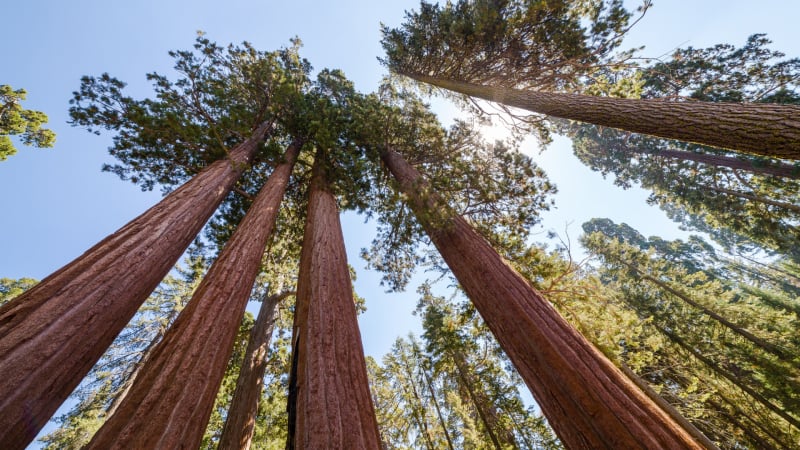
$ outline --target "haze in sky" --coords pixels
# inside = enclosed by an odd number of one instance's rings
[[[316,69],[341,68],[361,92],[373,91],[386,71],[375,59],[381,55],[379,24],[397,26],[403,19],[404,11],[418,7],[416,0],[270,1],[239,0],[217,1],[142,0],[126,2],[91,0],[19,0],[4,3],[0,40],[3,44],[0,83],[29,91],[24,107],[43,111],[51,117],[48,126],[58,134],[53,149],[21,148],[18,154],[0,163],[0,190],[3,200],[0,215],[0,278],[44,278],[160,200],[160,192],[146,192],[99,169],[113,160],[107,153],[111,135],[96,136],[68,125],[68,101],[83,75],[97,75],[106,72],[128,83],[127,94],[139,98],[151,95],[145,73],[154,72],[171,75],[172,63],[168,50],[190,48],[199,29],[220,44],[249,40],[257,49],[272,50],[287,44],[296,35],[305,43],[301,53]],[[800,13],[800,1],[655,0],[655,5],[631,32],[623,47],[646,46],[642,54],[649,57],[668,56],[675,47],[707,47],[718,43],[743,44],[750,34],[767,32],[774,46],[791,57],[800,55],[800,33],[795,23]],[[552,230],[577,241],[581,224],[593,217],[606,217],[629,224],[644,234],[672,238],[686,236],[659,209],[645,205],[646,192],[636,189],[623,191],[577,162],[566,139],[557,138],[542,154],[534,140],[525,141],[524,151],[531,153],[559,188],[555,210],[544,213],[540,240],[545,241],[545,231]],[[380,360],[397,337],[421,329],[411,313],[418,300],[413,288],[401,294],[385,294],[377,274],[367,272],[357,253],[372,240],[371,225],[350,212],[342,220],[350,263],[359,272],[355,290],[367,300],[367,312],[359,318],[366,353]],[[446,102],[436,99],[433,106],[445,124],[459,113]],[[629,8],[636,8],[637,1],[627,1]]]

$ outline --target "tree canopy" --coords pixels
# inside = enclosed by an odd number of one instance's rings
[[[227,196],[190,251],[189,264],[165,278],[74,393],[79,405],[58,420],[63,427],[43,439],[52,448],[81,446],[124,399],[141,366],[181,312],[209,266],[234,233],[268,178],[283,166],[286,147],[299,152],[278,217],[250,299],[291,294],[297,282],[305,215],[315,191],[330,197],[328,212],[355,211],[376,222],[376,237],[362,255],[390,290],[405,290],[418,264],[448,274],[447,265],[432,245],[458,247],[456,237],[468,235],[484,253],[450,251],[448,263],[459,256],[470,260],[473,275],[483,270],[497,274],[493,288],[476,294],[482,282],[464,283],[446,297],[426,283],[418,290],[422,336],[399,339],[381,362],[367,361],[378,424],[386,448],[561,448],[554,429],[568,446],[581,438],[563,435],[567,420],[555,414],[552,428],[519,394],[523,379],[552,409],[574,400],[574,427],[597,428],[594,416],[570,395],[584,387],[577,376],[558,386],[559,376],[575,366],[564,355],[577,348],[579,369],[611,367],[628,385],[594,371],[607,385],[589,391],[622,399],[633,382],[663,411],[645,413],[671,426],[670,416],[682,424],[675,442],[698,429],[721,447],[791,447],[800,434],[798,310],[798,166],[794,163],[564,121],[534,122],[543,135],[552,129],[572,137],[577,157],[625,188],[637,183],[653,192],[650,199],[685,226],[708,234],[716,243],[694,236],[685,241],[646,237],[631,227],[600,218],[586,223],[581,241],[593,259],[576,263],[564,241],[552,251],[532,240],[542,212],[552,207],[556,187],[516,139],[488,141],[475,120],[460,119],[443,126],[423,97],[388,77],[374,93],[361,93],[340,69],[315,70],[300,54],[300,41],[268,53],[245,43],[220,47],[200,33],[192,50],[170,52],[178,79],[151,72],[152,96],[138,100],[126,95],[125,83],[107,74],[84,77],[71,102],[72,125],[114,135],[110,153],[118,161],[102,168],[145,189],[171,192],[215,164],[231,164],[239,178]],[[668,60],[633,67],[620,43],[633,18],[620,0],[550,1],[458,1],[440,5],[423,2],[399,29],[383,28],[386,66],[400,74],[587,96],[636,98],[690,104],[694,101],[800,104],[797,85],[799,62],[769,48],[765,35],[754,35],[740,49],[730,45],[680,49]],[[254,433],[265,447],[276,448],[293,435],[295,417],[283,411],[287,399],[292,409],[300,334],[290,337],[295,305],[279,308],[272,347],[264,356],[268,370]],[[246,314],[238,330],[202,445],[210,449],[218,443],[254,320]],[[51,142],[39,116],[19,112],[15,130],[31,143]],[[32,279],[0,280],[0,306],[35,283]],[[398,176],[387,155],[394,155],[417,175],[412,184]],[[242,142],[254,144],[254,154],[244,162],[228,160]],[[525,290],[528,309],[500,285],[511,277],[515,291]],[[17,104],[24,94],[2,85],[11,103]],[[482,299],[474,304],[464,301],[463,292]],[[318,247],[305,247],[303,254],[316,254]],[[23,118],[36,127],[18,128]]]
[[[570,123],[562,128],[572,139],[575,153],[583,163],[603,174],[613,174],[615,184],[624,188],[637,184],[653,193],[648,200],[664,209],[669,217],[687,227],[708,233],[721,245],[730,250],[750,251],[762,249],[797,258],[800,207],[797,202],[799,165],[785,160],[753,156],[694,144],[662,139],[584,124]],[[787,103],[796,104],[799,100],[797,80],[800,75],[800,59],[784,59],[784,54],[769,47],[770,41],[763,35],[752,35],[742,47],[722,44],[703,49],[688,48],[676,50],[670,59],[632,72],[612,73],[593,89],[605,95],[640,95],[644,98]]]
[[[22,108],[21,102],[26,99],[27,93],[25,89],[14,89],[9,85],[0,85],[0,161],[3,161],[17,152],[11,137],[18,136],[22,143],[27,146],[35,146],[41,148],[53,147],[55,140],[55,133],[41,126],[49,121],[46,114],[40,111]]]

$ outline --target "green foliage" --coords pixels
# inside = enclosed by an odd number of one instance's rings
[[[38,281],[31,278],[9,279],[11,278],[0,278],[0,306],[10,301],[35,285]]]
[[[704,49],[697,49],[690,47],[676,50],[671,59],[665,62],[659,62],[643,69],[645,75],[644,98],[688,98],[701,101],[726,102],[799,103],[800,96],[797,92],[800,67],[800,58],[784,59],[785,53],[768,48],[771,42],[764,34],[754,34],[748,38],[746,43],[739,48],[729,44],[720,44]]]
[[[406,12],[406,21],[397,29],[382,28],[382,43],[387,57],[381,60],[392,72],[418,80],[422,77],[481,85],[545,91],[580,92],[586,87],[585,79],[597,76],[603,70],[613,70],[626,65],[633,51],[617,52],[623,36],[629,30],[631,14],[624,8],[622,0],[584,0],[578,1],[556,0],[460,0],[442,5],[422,1],[419,11]],[[533,131],[544,144],[550,141],[551,126],[542,115],[516,112],[501,104],[495,106],[505,114],[498,116],[516,132],[526,134]],[[456,92],[438,91],[478,117],[490,120],[498,114],[485,110],[485,105]],[[646,0],[639,10],[643,15],[651,3]]]
[[[474,310],[467,303],[456,303],[432,295],[429,286],[424,285],[419,292],[423,295],[417,308],[423,319],[422,343],[412,336],[396,341],[390,353],[384,356],[381,365],[368,360],[368,370],[381,433],[386,448],[561,448],[543,418],[522,403],[518,389],[521,382]]]
[[[183,182],[211,163],[226,156],[229,149],[246,139],[257,126],[266,121],[276,122],[278,118],[289,114],[307,80],[310,65],[298,56],[300,40],[293,40],[293,46],[272,52],[259,52],[246,42],[238,46],[221,47],[199,34],[192,51],[171,51],[179,78],[174,82],[155,72],[146,76],[153,84],[155,98],[139,100],[123,95],[125,83],[107,74],[96,77],[85,76],[70,102],[71,123],[98,134],[102,128],[114,132],[114,145],[108,150],[120,163],[103,168],[139,185],[145,190],[150,190],[158,184],[167,190]],[[272,163],[280,157],[274,146],[263,146],[253,164],[257,167]]]
[[[658,205],[674,220],[689,228],[708,233],[727,250],[748,252],[761,249],[800,259],[800,206],[796,200],[800,190],[800,167],[789,162],[740,154],[693,144],[665,140],[588,125],[570,124],[564,128],[573,140],[574,150],[583,163],[604,175],[613,174],[615,184],[624,188],[637,184],[652,192],[647,202]],[[782,59],[784,55],[768,47],[770,41],[762,35],[753,35],[741,49],[730,45],[719,45],[704,49],[678,49],[670,60],[646,67],[635,73],[617,73],[612,81],[619,83],[633,76],[640,80],[642,96],[646,98],[685,99],[708,101],[733,101],[797,103],[800,99],[797,82],[800,72],[800,59]]]
[[[370,212],[378,215],[378,235],[370,248],[361,251],[370,266],[384,273],[384,282],[393,290],[403,289],[417,264],[427,260],[417,252],[418,243],[426,239],[418,220],[445,226],[452,214],[459,214],[479,229],[490,241],[495,242],[502,233],[523,241],[539,221],[541,211],[549,209],[556,188],[531,158],[519,152],[517,141],[486,143],[477,128],[465,121],[457,121],[449,130],[441,126],[427,105],[418,97],[394,85],[385,84],[377,96],[370,96],[365,103],[361,123],[367,125],[362,135],[367,157],[376,161],[382,148],[389,148],[398,152],[421,172],[428,182],[429,191],[447,202],[432,213],[420,216],[414,215],[407,205],[405,196],[396,189],[394,180],[381,165],[372,166],[374,185],[370,201]]]
[[[620,357],[708,436],[727,449],[742,446],[781,448],[796,440],[800,432],[797,415],[800,387],[796,376],[800,363],[800,342],[796,337],[797,316],[786,310],[778,299],[787,295],[773,282],[750,286],[747,279],[740,276],[745,265],[732,269],[730,263],[696,236],[689,241],[665,241],[657,237],[645,238],[625,224],[617,225],[606,219],[595,219],[583,226],[587,234],[581,239],[585,246],[600,258],[600,278],[616,299],[641,319],[640,335],[619,342]],[[751,273],[762,274],[766,271],[756,267],[747,267]],[[744,414],[749,418],[746,423],[736,418]]]
[[[406,21],[397,29],[382,28],[383,38],[382,43],[386,53],[383,63],[395,72],[408,75],[416,74],[479,84],[546,90],[572,90],[579,88],[578,81],[596,65],[606,60],[619,45],[621,38],[628,26],[630,15],[619,0],[551,1],[532,0],[518,1],[459,0],[442,5],[421,2],[419,11],[406,12]]]
[[[41,148],[52,147],[55,142],[55,133],[41,126],[48,122],[48,117],[42,112],[23,108],[20,103],[26,98],[27,92],[23,89],[14,90],[10,85],[0,85],[0,162],[17,153],[10,136],[19,136],[23,144],[27,146],[35,146]]]

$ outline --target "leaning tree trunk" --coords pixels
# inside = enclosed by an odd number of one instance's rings
[[[545,415],[565,446],[569,448],[647,449],[658,448],[672,449],[703,448],[679,424],[660,408],[572,326],[520,275],[462,218],[449,212],[447,207],[429,187],[416,170],[392,150],[384,150],[381,155],[385,164],[396,178],[422,225],[492,332],[532,392]],[[432,215],[449,218],[445,225],[424,219]]]
[[[336,200],[328,187],[324,172],[322,155],[318,153],[314,165],[299,274],[293,338],[293,366],[289,398],[290,424],[287,448],[314,449],[332,448],[353,449],[380,449],[381,443],[369,388],[365,362]]]
[[[455,349],[451,354],[453,360],[460,378],[473,404],[493,443],[497,449],[515,448],[519,447],[514,436],[513,431],[504,426],[500,420],[500,413],[480,384],[475,375],[472,371],[465,355],[459,349]]]
[[[264,250],[277,216],[279,206],[300,146],[295,142],[286,152],[286,161],[277,166],[253,203],[245,217],[203,280],[187,306],[178,317],[141,371],[130,391],[118,408],[87,445],[86,449],[128,449],[132,448],[193,449],[199,446],[233,347],[234,340],[254,282],[259,271]]]
[[[219,450],[249,450],[255,428],[255,422],[258,408],[258,404],[263,386],[263,379],[267,365],[266,357],[273,329],[275,310],[280,301],[293,293],[289,291],[267,297],[262,303],[252,331],[237,381],[235,391],[227,415],[218,446]]]
[[[687,304],[699,310],[705,315],[712,318],[727,329],[743,338],[758,348],[794,365],[794,355],[788,354],[778,346],[770,342],[755,335],[725,318],[712,310],[695,301],[683,292],[672,287],[663,281],[648,274],[642,271],[632,264],[620,259],[620,261],[642,279],[649,281],[658,287],[678,298]]]
[[[800,205],[770,199],[756,194],[738,191],[715,186],[704,186],[703,189],[707,189],[719,193],[737,197],[763,204],[772,206],[796,213],[800,213]]]
[[[217,161],[144,213],[82,255],[0,309],[0,443],[2,449],[21,449],[31,442],[41,428],[87,373],[178,259],[222,201],[251,160],[271,124],[265,122],[254,133],[252,137],[232,150],[228,159]]]
[[[424,366],[419,368],[420,369],[431,396],[431,400],[434,406],[446,440],[447,444],[449,450],[454,450],[454,446],[448,430],[446,422],[438,402],[433,385],[433,381],[427,372]]]
[[[629,131],[776,158],[800,160],[800,106],[775,104],[692,102],[674,102],[655,99],[646,100],[603,97],[574,94],[545,92],[481,85],[414,74],[403,74],[419,81],[466,95],[551,116]]]
[[[658,157],[698,162],[703,164],[743,171],[754,174],[768,176],[774,176],[792,179],[800,179],[800,166],[792,164],[771,162],[759,163],[754,161],[728,156],[680,150],[663,149],[654,151],[633,149],[628,151],[626,148],[625,152],[650,155]]]
[[[693,356],[716,374],[726,379],[746,394],[793,426],[795,430],[800,431],[800,420],[793,416],[796,412],[786,409],[779,403],[774,403],[752,387],[745,383],[740,374],[732,371],[722,366],[704,354],[694,346],[687,342],[677,335],[663,326],[654,322],[653,326],[668,338],[672,342],[678,345]],[[758,380],[748,380],[756,385],[763,392],[764,386],[762,382]]]

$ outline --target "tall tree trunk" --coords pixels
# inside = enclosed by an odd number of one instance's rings
[[[797,213],[800,213],[800,206],[790,203],[774,200],[751,193],[743,192],[715,186],[705,186],[702,188],[720,193],[734,196],[760,203],[773,206]]]
[[[258,410],[258,404],[263,386],[263,379],[266,369],[266,357],[273,329],[275,309],[282,299],[294,294],[293,292],[284,292],[267,297],[262,303],[248,343],[234,393],[220,439],[218,449],[223,450],[249,450],[255,428],[255,421]]]
[[[620,369],[646,394],[666,412],[688,432],[708,449],[715,449],[719,448],[715,444],[684,417],[680,413],[676,408],[665,400],[644,380],[640,377],[623,362],[620,362]]]
[[[412,369],[408,366],[407,362],[404,358],[404,362],[403,366],[405,370],[406,379],[410,388],[403,386],[406,391],[406,395],[411,394],[416,402],[416,405],[411,405],[412,415],[417,422],[421,432],[424,436],[427,448],[432,450],[436,448],[433,442],[427,421],[427,416],[424,403],[416,388]]]
[[[489,436],[496,449],[501,450],[508,447],[517,448],[516,441],[512,432],[503,428],[499,422],[499,415],[495,407],[482,390],[471,371],[464,354],[460,350],[455,350],[450,353],[455,365],[459,376]]]
[[[255,279],[260,269],[262,257],[276,217],[300,144],[296,142],[286,152],[286,161],[276,167],[239,226],[199,286],[192,298],[165,335],[117,410],[98,431],[86,448],[103,450],[110,449],[153,448],[165,449],[198,448],[231,353],[235,337]]]
[[[322,154],[318,152],[315,160],[310,190],[307,218],[300,265],[294,327],[295,352],[297,356],[296,377],[290,381],[297,395],[291,399],[294,417],[290,416],[288,448],[316,449],[329,448],[364,449],[380,449],[381,443],[369,388],[365,362],[336,200],[327,185]]]
[[[626,151],[635,153],[648,154],[659,157],[699,162],[705,164],[720,167],[725,167],[736,170],[740,170],[754,174],[774,176],[793,179],[800,179],[800,167],[792,164],[782,163],[765,163],[761,164],[744,159],[728,156],[679,150],[673,150],[667,149],[652,151],[634,149]]]
[[[614,98],[562,93],[543,92],[481,85],[414,74],[404,74],[416,80],[466,95],[551,116],[573,120],[671,139],[679,140],[776,158],[800,160],[800,107],[793,105],[742,103],[682,102]]]
[[[724,409],[718,404],[709,398],[706,402],[716,410],[715,412],[723,417],[728,421],[747,435],[751,444],[755,444],[757,449],[764,450],[777,450],[778,447],[775,447],[771,442],[767,442],[763,437],[759,435],[750,427],[742,423],[739,419],[747,420],[747,415],[738,416],[738,417],[731,414]],[[790,448],[788,445],[778,442],[781,448]]]
[[[424,228],[492,332],[525,381],[562,442],[569,448],[647,448],[703,448],[685,430],[660,408],[572,326],[567,323],[546,300],[493,249],[463,218],[451,213],[445,203],[435,194],[426,192],[430,188],[416,170],[394,151],[385,149],[381,158],[397,180]],[[432,216],[449,218],[445,226],[425,219]]]
[[[771,430],[760,421],[752,417],[752,415],[742,410],[737,402],[725,397],[721,392],[717,391],[717,395],[724,405],[715,402],[711,396],[706,402],[717,411],[729,417],[733,414],[737,417],[752,424],[754,428],[748,427],[746,424],[736,425],[743,429],[749,429],[753,433],[755,428],[772,440],[778,446],[768,445],[764,445],[763,448],[768,449],[774,448],[785,449],[792,448],[791,442],[791,438],[787,439],[785,435],[785,429],[776,433],[775,430]],[[729,414],[725,414],[728,408],[733,411]],[[770,425],[778,426],[773,421]],[[761,449],[760,444],[757,448]],[[784,434],[777,435],[782,432]]]
[[[232,150],[227,160],[217,161],[157,204],[25,293],[0,308],[0,443],[0,449],[21,449],[31,442],[41,428],[87,373],[175,263],[222,201],[251,160],[260,142],[271,127],[271,123],[263,123],[250,138]]]
[[[448,430],[447,425],[437,399],[433,385],[432,379],[431,379],[424,366],[420,368],[431,396],[432,403],[433,403],[447,443],[449,449],[454,450],[454,446]]]

